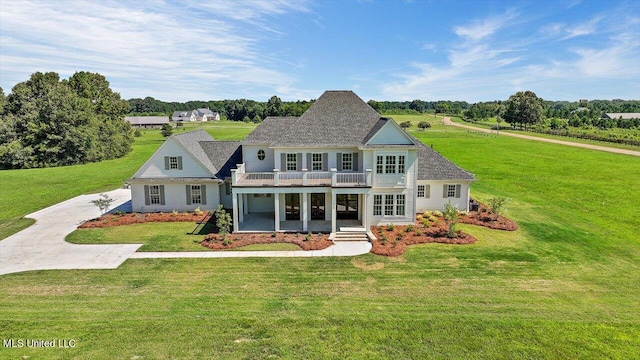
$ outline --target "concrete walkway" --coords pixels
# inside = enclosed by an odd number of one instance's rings
[[[99,194],[79,196],[25,216],[36,220],[35,224],[5,239],[0,242],[0,275],[19,272],[37,270],[94,269],[116,269],[127,259],[156,258],[219,258],[242,257],[309,257],[332,256],[354,256],[369,253],[372,244],[363,241],[339,242],[329,248],[317,251],[222,251],[200,252],[135,252],[143,244],[101,245],[88,245],[72,244],[65,241],[65,237],[76,229],[78,225],[87,220],[100,216],[99,209],[89,201],[99,198]],[[115,200],[112,207],[126,206],[131,197],[129,189],[119,189],[106,193]]]
[[[526,135],[511,133],[507,131],[503,131],[499,133],[502,135],[524,139],[570,146],[583,148],[614,153],[636,156],[640,156],[640,151],[629,150],[604,146],[593,145],[584,143],[580,143],[553,139]],[[493,133],[493,130],[479,127],[461,124],[450,121],[450,117],[444,117],[444,125],[448,125],[488,133]]]

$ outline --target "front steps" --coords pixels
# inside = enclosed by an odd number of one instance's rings
[[[340,231],[333,234],[333,242],[352,241],[369,241],[369,237],[365,231]]]

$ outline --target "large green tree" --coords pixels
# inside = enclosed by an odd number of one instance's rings
[[[58,74],[53,72],[43,73],[37,72],[27,81],[17,84],[7,98],[3,113],[0,118],[0,169],[58,166],[84,163],[122,156],[129,151],[133,139],[130,128],[123,120],[123,115],[128,109],[127,103],[109,89],[108,82],[99,74],[77,73],[68,80],[60,81]]]
[[[528,126],[537,124],[542,122],[544,113],[544,101],[531,91],[522,91],[510,96],[505,105],[504,120],[508,123],[522,125],[526,128]]]

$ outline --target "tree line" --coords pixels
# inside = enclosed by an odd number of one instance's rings
[[[618,128],[628,129],[633,128],[640,128],[640,119],[605,119],[601,117],[606,113],[640,113],[640,100],[582,100],[574,102],[562,101],[546,101],[537,97],[534,92],[519,92],[506,101],[496,101],[475,103],[467,110],[463,112],[463,117],[472,120],[484,120],[495,117],[501,118],[510,123],[523,126],[539,124],[544,118],[549,119],[549,127],[554,130],[564,128],[568,126],[574,127],[593,126],[603,129]],[[515,102],[521,106],[525,105],[536,108],[533,116],[513,112],[516,107]],[[506,112],[510,105],[512,113]],[[519,115],[523,119],[518,119]]]
[[[33,168],[79,164],[121,157],[130,151],[133,138],[130,125],[123,121],[124,115],[129,112],[129,104],[110,89],[108,81],[101,74],[86,72],[77,72],[68,79],[61,80],[56,72],[36,72],[27,81],[16,84],[7,97],[0,87],[0,169]]]
[[[311,106],[315,100],[306,101],[284,102],[277,96],[272,96],[267,102],[261,102],[247,99],[229,100],[193,101],[183,102],[166,102],[149,97],[143,99],[139,98],[133,98],[128,100],[131,107],[130,114],[134,115],[160,115],[171,116],[174,111],[187,111],[202,108],[208,108],[212,111],[217,112],[224,118],[232,121],[259,122],[268,116],[299,116]]]

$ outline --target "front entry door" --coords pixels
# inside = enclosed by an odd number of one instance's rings
[[[297,193],[286,193],[285,196],[285,206],[286,220],[295,220],[300,221],[300,195]]]
[[[311,220],[325,220],[325,193],[311,193]]]
[[[344,220],[349,219],[358,220],[358,194],[336,194],[336,201],[337,219],[342,219]]]

